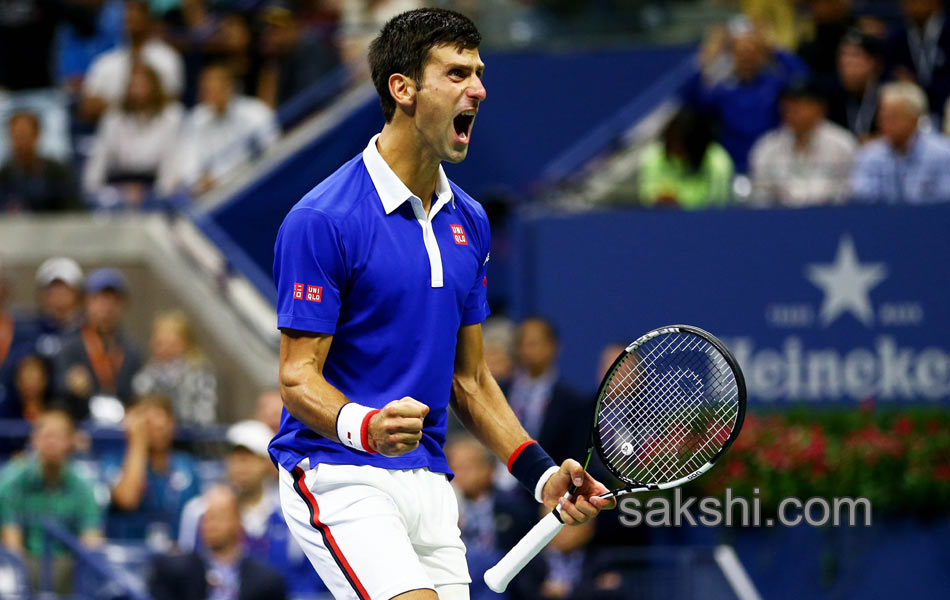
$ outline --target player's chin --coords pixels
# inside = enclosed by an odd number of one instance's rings
[[[460,163],[467,157],[468,145],[456,142],[451,144],[444,158],[445,162],[456,163]]]

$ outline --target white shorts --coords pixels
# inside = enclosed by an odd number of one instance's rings
[[[410,590],[434,589],[441,600],[467,600],[470,580],[459,528],[457,499],[445,475],[423,469],[389,470],[368,466],[320,464],[310,470],[306,458],[291,473],[280,467],[280,497],[283,514],[290,530],[336,600],[386,600]]]

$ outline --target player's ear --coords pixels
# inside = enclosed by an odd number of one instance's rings
[[[415,100],[417,89],[416,82],[411,78],[399,73],[393,73],[388,80],[390,94],[394,99],[397,105],[411,116],[414,112]]]

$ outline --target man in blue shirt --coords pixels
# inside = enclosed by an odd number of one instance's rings
[[[715,119],[719,130],[718,140],[730,155],[738,173],[745,173],[749,166],[748,161],[751,148],[761,135],[779,126],[780,122],[779,106],[782,92],[790,82],[807,75],[808,69],[794,54],[770,48],[763,33],[742,16],[731,22],[728,33],[715,41],[707,41],[700,56],[702,70],[686,83],[682,94],[685,103]]]
[[[478,54],[479,34],[469,19],[447,10],[421,9],[399,15],[386,24],[370,48],[369,61],[387,125],[365,150],[312,190],[287,214],[276,241],[274,271],[278,294],[278,325],[281,330],[280,387],[285,406],[281,427],[270,446],[272,459],[279,465],[281,505],[290,529],[336,598],[423,600],[468,598],[469,579],[458,527],[458,510],[443,449],[449,401],[462,422],[549,508],[561,501],[566,524],[587,521],[609,502],[592,496],[607,491],[571,459],[558,467],[521,427],[484,363],[480,323],[489,315],[485,292],[490,232],[483,207],[447,179],[439,163],[462,161],[466,156],[476,113],[486,94],[481,78],[484,66]],[[572,480],[580,487],[574,497],[562,500]]]
[[[950,201],[950,142],[944,136],[921,128],[920,121],[927,113],[927,100],[924,91],[915,84],[908,82],[888,83],[881,87],[878,120],[882,137],[869,143],[859,150],[851,176],[851,192],[855,201],[894,204],[921,204]]]
[[[177,538],[181,512],[186,503],[200,493],[196,464],[189,454],[173,450],[175,426],[173,408],[169,398],[155,395],[142,397],[127,411],[125,423],[127,444],[124,455],[111,454],[103,458],[101,465],[103,476],[110,484],[111,498],[107,515],[107,534],[109,538],[145,541],[153,550],[164,550]]]

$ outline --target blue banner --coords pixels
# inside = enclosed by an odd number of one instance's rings
[[[628,341],[654,327],[676,323],[693,324],[715,333],[732,349],[744,371],[752,401],[761,404],[803,401],[823,404],[874,401],[880,403],[929,403],[950,401],[950,204],[925,207],[836,207],[795,210],[734,210],[697,212],[633,211],[522,219],[515,228],[514,313],[520,316],[533,313],[552,317],[562,336],[561,370],[566,379],[580,389],[592,390],[597,382],[596,363],[605,343]]]

